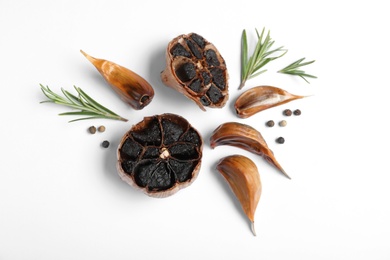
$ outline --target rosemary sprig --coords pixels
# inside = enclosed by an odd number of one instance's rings
[[[309,82],[305,77],[313,78],[317,78],[318,77],[305,73],[305,71],[299,69],[300,67],[308,65],[316,61],[314,60],[307,62],[301,62],[306,58],[302,58],[294,62],[282,69],[277,72],[286,74],[295,75],[300,77],[306,81],[308,84]]]
[[[101,105],[84,92],[82,89],[75,86],[74,87],[78,94],[78,96],[76,96],[67,91],[62,88],[60,89],[65,97],[55,93],[47,85],[46,87],[40,84],[41,89],[44,94],[49,100],[43,101],[39,103],[53,103],[63,105],[80,110],[78,111],[62,113],[58,115],[62,115],[85,116],[68,122],[72,122],[81,120],[101,118],[107,119],[111,119],[124,121],[128,121],[128,120],[118,115],[105,107]]]
[[[274,42],[270,36],[270,32],[269,30],[266,36],[263,41],[264,33],[265,30],[264,27],[260,35],[255,28],[258,39],[257,43],[252,55],[248,60],[248,48],[246,31],[243,30],[241,42],[242,46],[241,61],[241,83],[238,89],[241,89],[245,84],[247,80],[253,78],[266,71],[266,69],[260,70],[262,68],[271,61],[281,57],[287,52],[282,46],[272,50],[270,50]],[[269,57],[276,52],[284,52],[278,56]]]

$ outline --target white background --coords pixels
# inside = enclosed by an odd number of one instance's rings
[[[0,259],[229,259],[390,259],[390,220],[389,122],[389,20],[385,1],[154,1],[75,1],[22,1],[0,0],[0,13],[1,160],[0,167]],[[151,198],[122,182],[116,172],[116,149],[123,134],[143,117],[166,112],[176,113],[186,118],[204,137],[203,161],[198,179],[189,187],[168,198],[162,199]],[[196,32],[215,44],[225,59],[230,75],[230,99],[224,108],[202,111],[191,101],[161,83],[160,73],[165,67],[164,52],[169,41],[180,34]],[[274,85],[295,94],[311,96],[260,113],[248,119],[238,119],[233,110],[234,101],[243,91],[237,90],[240,74],[240,41],[242,29],[247,29],[251,49],[254,44],[255,30],[264,28],[270,31],[276,47],[285,46],[289,51],[285,56],[269,64],[266,73],[247,82],[244,90],[259,85]],[[219,159],[230,154],[242,154],[256,161],[263,185],[263,193],[255,215],[256,237],[252,236],[249,223],[227,185],[215,168]],[[149,81],[156,90],[152,104],[137,112],[124,104],[103,80],[96,70],[80,53],[80,49],[96,57],[110,60],[135,71]],[[256,127],[263,135],[276,157],[293,180],[285,178],[261,158],[240,149],[227,146],[209,149],[209,136],[220,123],[236,121]],[[129,122],[99,120],[68,123],[73,118],[57,116],[69,108],[38,102],[46,100],[39,88],[39,82],[59,92],[61,87],[73,92],[73,85],[80,87],[104,105],[127,118]],[[303,69],[319,77],[308,84],[301,79],[277,73],[277,70],[302,57],[317,61]],[[277,121],[285,119],[281,113],[286,108],[302,110],[302,116],[287,118],[288,127],[265,128],[264,123],[270,119]],[[106,125],[106,132],[89,135],[86,129],[91,125]],[[285,136],[286,144],[278,145],[274,141],[277,136]],[[102,140],[108,140],[112,143],[107,150],[100,147]]]

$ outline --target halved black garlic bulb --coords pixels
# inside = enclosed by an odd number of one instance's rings
[[[224,59],[214,45],[196,33],[191,33],[186,35],[181,35],[173,39],[168,45],[166,52],[166,68],[161,74],[162,81],[165,85],[174,89],[185,95],[188,98],[194,101],[201,109],[205,111],[205,107],[218,108],[222,108],[228,100],[228,73]]]
[[[130,185],[142,190],[143,192],[152,197],[166,197],[174,194],[179,190],[188,186],[195,180],[200,169],[202,155],[203,141],[200,134],[183,117],[173,114],[162,114],[149,117],[145,117],[144,120],[133,126],[123,137],[119,145],[117,153],[118,159],[117,167],[120,177]]]

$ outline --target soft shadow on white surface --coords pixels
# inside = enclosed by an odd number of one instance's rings
[[[145,195],[141,192],[132,187],[122,180],[118,174],[117,167],[116,169],[117,163],[117,157],[116,152],[118,144],[119,146],[119,141],[115,139],[110,145],[103,161],[102,164],[104,170],[103,173],[110,185],[113,185],[113,189],[117,192],[119,190],[118,196],[121,196],[122,192],[125,192],[126,198],[128,194],[129,199],[140,199]]]

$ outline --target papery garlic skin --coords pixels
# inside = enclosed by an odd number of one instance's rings
[[[250,221],[253,234],[256,235],[254,228],[254,218],[257,206],[260,199],[261,194],[262,190],[262,186],[259,173],[257,168],[254,162],[248,158],[244,156],[240,155],[233,155],[221,159],[216,167],[217,169],[225,179],[229,185],[231,189],[236,196],[240,203],[244,212]]]

